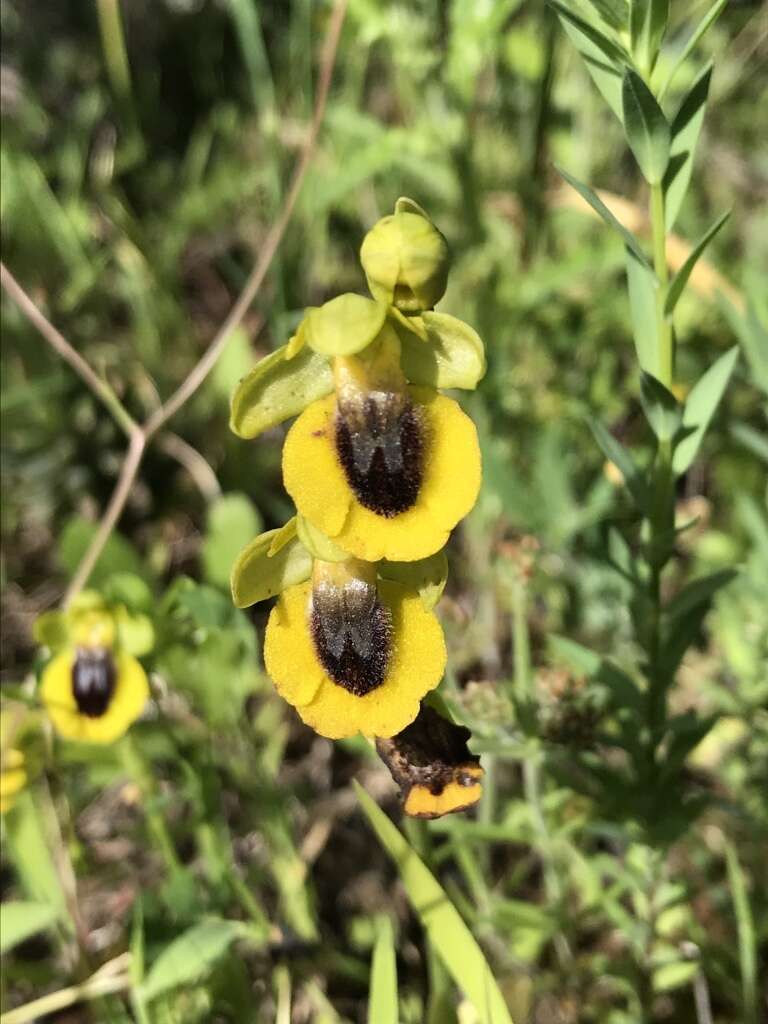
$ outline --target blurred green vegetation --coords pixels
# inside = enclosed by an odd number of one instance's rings
[[[610,728],[574,642],[622,660],[634,658],[626,582],[607,563],[607,523],[624,502],[584,419],[593,412],[642,457],[652,446],[641,412],[620,241],[572,204],[553,163],[645,210],[647,197],[615,120],[549,8],[527,0],[422,0],[413,4],[350,0],[319,149],[265,287],[207,382],[149,449],[126,511],[91,581],[114,601],[153,619],[155,704],[128,751],[32,745],[36,803],[25,793],[6,828],[4,888],[12,899],[63,900],[45,845],[67,849],[79,881],[79,921],[68,904],[55,928],[23,942],[3,961],[7,1007],[75,982],[128,949],[149,972],[130,1010],[138,1021],[363,1021],[367,1010],[371,951],[376,945],[376,1005],[387,1007],[388,947],[396,942],[401,1022],[456,1022],[454,993],[353,796],[353,775],[392,811],[394,791],[363,742],[329,743],[308,733],[262,675],[257,644],[266,615],[233,610],[226,581],[233,556],[258,529],[281,525],[291,511],[279,474],[282,428],[249,445],[228,432],[229,392],[257,358],[286,341],[307,306],[365,285],[356,257],[364,232],[404,194],[418,199],[450,241],[454,265],[443,309],[474,325],[486,342],[488,377],[464,403],[482,435],[484,484],[480,502],[450,543],[451,574],[441,611],[450,651],[444,696],[473,728],[489,777],[479,818],[406,824],[407,837],[471,927],[518,1022],[635,1022],[649,1005],[655,1022],[694,1023],[704,978],[716,1024],[746,1020],[768,944],[764,859],[768,828],[768,521],[766,517],[766,267],[768,263],[768,155],[758,136],[760,97],[766,96],[766,10],[759,3],[731,3],[676,77],[667,97],[672,110],[710,58],[716,67],[691,187],[674,231],[693,242],[725,207],[734,212],[705,257],[735,289],[729,300],[699,283],[679,303],[678,379],[685,389],[738,338],[744,353],[698,458],[679,485],[679,519],[699,519],[679,543],[680,567],[693,576],[737,565],[739,576],[718,597],[680,671],[675,711],[712,719],[654,849],[621,788],[621,752],[600,744]],[[2,259],[47,315],[141,420],[183,380],[235,300],[276,216],[311,114],[318,50],[331,10],[327,3],[187,0],[123,4],[127,68],[109,14],[115,5],[2,0]],[[104,408],[3,298],[2,692],[18,697],[38,661],[31,623],[60,600],[120,472],[126,441]],[[521,768],[533,754],[511,720],[510,696],[521,537],[534,537],[523,607],[540,701],[542,791],[531,795]],[[678,52],[707,4],[672,2],[668,53]],[[574,749],[605,763],[606,792],[583,791]],[[107,994],[74,1020],[127,1021],[127,1002]],[[144,841],[142,806],[164,821],[176,852],[170,864],[156,841]],[[186,939],[174,969],[160,963],[171,941]],[[681,762],[695,740],[681,735]]]

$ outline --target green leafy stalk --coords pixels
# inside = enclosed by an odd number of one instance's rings
[[[184,868],[179,860],[171,837],[165,822],[156,805],[156,794],[153,777],[145,760],[131,736],[127,734],[119,745],[125,769],[140,790],[148,828],[154,842],[161,853],[171,878],[175,878],[184,874]]]

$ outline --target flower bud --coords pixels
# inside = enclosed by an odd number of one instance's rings
[[[450,260],[446,239],[424,215],[398,210],[393,214],[382,218],[366,235],[361,248],[361,260],[371,294],[378,300],[387,302],[408,314],[431,309],[445,293]]]

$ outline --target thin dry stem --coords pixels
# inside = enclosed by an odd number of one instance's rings
[[[101,379],[45,316],[4,265],[0,264],[2,287],[42,336],[65,360],[105,405],[129,438],[129,446],[114,490],[95,535],[73,577],[64,597],[64,605],[68,605],[86,584],[127,502],[148,442],[199,388],[213,368],[234,331],[239,325],[262,285],[287,228],[315,150],[326,107],[342,27],[348,0],[337,0],[332,12],[322,52],[317,91],[312,119],[280,213],[265,239],[259,258],[233,307],[204,354],[174,393],[139,426],[130,416],[107,383]]]

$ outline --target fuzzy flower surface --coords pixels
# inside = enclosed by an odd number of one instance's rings
[[[299,512],[343,549],[368,562],[383,559],[410,561],[429,556],[444,546],[453,527],[471,510],[477,498],[481,480],[481,460],[476,428],[455,401],[424,387],[408,387],[403,398],[389,398],[389,391],[363,397],[347,415],[336,394],[313,403],[301,414],[288,433],[283,452],[283,481]]]
[[[280,695],[294,707],[303,721],[321,735],[335,740],[361,733],[367,736],[392,736],[407,726],[417,715],[421,698],[438,684],[445,670],[446,650],[442,630],[435,615],[425,609],[418,593],[385,579],[377,582],[350,572],[347,565],[317,563],[313,581],[286,588],[271,614],[266,631],[264,653],[266,668]]]

